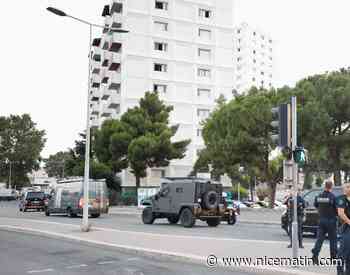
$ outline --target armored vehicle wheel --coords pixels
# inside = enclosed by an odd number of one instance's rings
[[[216,209],[218,207],[219,201],[219,197],[217,192],[213,191],[209,191],[205,193],[203,197],[203,200],[205,208],[210,210],[211,209]]]
[[[184,208],[181,212],[181,218],[180,216],[181,221],[181,224],[186,228],[190,228],[194,226],[195,224],[196,219],[193,214],[192,210],[188,208]]]
[[[144,208],[144,209],[142,213],[142,220],[144,224],[153,224],[153,223],[155,219],[153,212],[151,207],[148,207]]]
[[[210,218],[206,221],[208,225],[208,226],[213,227],[215,227],[219,225],[221,220],[219,219],[221,218]]]
[[[179,220],[179,216],[177,215],[172,216],[168,217],[168,220],[170,224],[177,224]]]

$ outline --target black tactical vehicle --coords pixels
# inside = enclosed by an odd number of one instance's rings
[[[184,227],[194,227],[197,218],[208,223],[207,224],[212,227],[218,226],[225,212],[222,196],[222,185],[205,179],[195,178],[165,178],[160,190],[156,195],[151,198],[151,206],[147,207],[143,210],[142,217],[143,223],[148,224],[152,224],[157,219],[166,217],[171,224],[176,224],[179,220]]]
[[[314,202],[316,197],[322,192],[323,192],[323,189],[319,188],[315,188],[305,192],[303,195],[303,197],[305,201],[307,206],[305,210],[305,215],[303,221],[303,232],[307,233],[311,233],[315,235],[317,234],[317,231],[319,223],[319,216],[318,211],[314,206]],[[288,229],[288,220],[287,211],[284,211],[284,212],[281,217],[281,227],[285,230],[287,234],[289,234]],[[343,194],[342,187],[335,186],[332,191],[337,197]]]

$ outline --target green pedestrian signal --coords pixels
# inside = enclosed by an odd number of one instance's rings
[[[307,157],[306,150],[302,147],[297,147],[293,153],[294,160],[299,166],[303,166],[305,165],[307,161]]]

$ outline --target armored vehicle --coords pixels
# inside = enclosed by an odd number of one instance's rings
[[[222,195],[222,185],[206,179],[194,178],[165,178],[158,193],[151,197],[151,205],[143,209],[142,218],[144,224],[152,224],[156,219],[167,218],[170,224],[177,224],[179,220],[183,226],[188,228],[194,226],[197,218],[208,223],[207,224],[212,227],[218,226],[225,212]]]

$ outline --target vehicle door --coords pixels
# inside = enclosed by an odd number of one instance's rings
[[[174,188],[168,183],[163,183],[161,188],[157,196],[157,203],[156,203],[154,211],[156,212],[169,213],[171,212],[171,206],[172,196],[173,190],[170,188]]]
[[[304,223],[302,223],[306,226],[317,226],[319,223],[319,216],[318,209],[315,208],[314,204],[316,196],[318,196],[321,192],[321,190],[313,190],[308,192],[304,195],[304,199],[307,205],[306,209],[305,210],[305,214]]]

